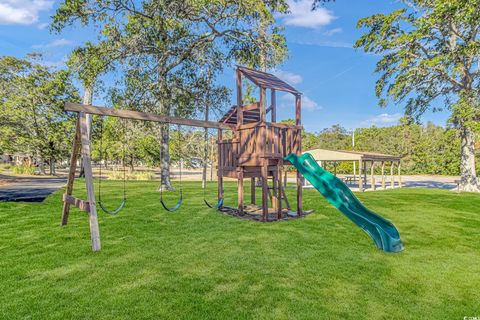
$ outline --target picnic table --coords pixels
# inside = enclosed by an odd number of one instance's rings
[[[359,181],[359,177],[358,175],[354,176],[353,175],[349,176],[346,176],[341,179],[346,183],[354,183],[358,181]]]

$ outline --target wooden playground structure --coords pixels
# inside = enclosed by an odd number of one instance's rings
[[[219,198],[223,197],[223,177],[238,178],[238,214],[242,215],[245,210],[256,211],[255,206],[257,202],[255,188],[257,178],[261,186],[262,192],[261,203],[262,221],[268,221],[270,211],[280,220],[285,213],[282,209],[282,200],[286,202],[286,209],[290,209],[282,181],[284,162],[283,158],[290,153],[301,154],[301,93],[275,76],[267,73],[243,67],[238,67],[236,73],[237,105],[233,106],[222,118],[220,123],[233,125],[233,139],[223,139],[222,130],[219,128],[218,163],[218,175],[219,179],[218,188]],[[295,125],[277,123],[277,111],[276,94],[278,90],[295,96]],[[249,80],[259,89],[259,101],[247,105],[243,104],[242,89],[242,81],[244,77]],[[301,176],[297,173],[296,189],[297,195],[297,215],[302,215],[302,183]],[[250,206],[244,207],[244,178],[251,178]],[[269,106],[267,108],[267,89],[270,96]],[[268,183],[268,179],[272,179],[272,188]],[[271,198],[272,208],[267,207]],[[267,116],[270,112],[270,121],[267,120]]]
[[[70,209],[72,205],[88,213],[92,250],[99,251],[101,246],[93,179],[91,153],[91,142],[87,115],[113,116],[122,118],[218,129],[218,200],[223,199],[224,194],[223,181],[224,177],[234,178],[238,180],[238,206],[234,209],[239,216],[252,211],[261,211],[261,221],[280,219],[287,213],[282,207],[282,201],[286,202],[286,210],[290,210],[282,181],[283,166],[289,163],[282,158],[291,153],[301,155],[301,93],[283,81],[271,74],[243,67],[237,67],[236,74],[237,103],[217,122],[180,118],[149,113],[100,107],[71,103],[65,103],[64,111],[77,112],[76,132],[72,150],[66,191],[63,197],[63,207],[61,225],[67,225]],[[295,107],[295,125],[277,123],[277,111],[276,94],[277,90],[294,95]],[[87,197],[87,201],[73,196],[73,184],[79,153],[83,160]],[[245,105],[242,96],[242,82],[244,78],[250,80],[259,89],[259,101]],[[297,172],[296,183],[296,216],[302,216],[302,176]],[[244,178],[250,178],[251,182],[250,207],[244,204]],[[258,179],[262,190],[261,205],[257,207],[257,200],[255,195],[256,179]],[[224,138],[223,130],[232,130],[232,139]],[[267,107],[267,89],[270,93],[269,106]],[[272,208],[269,208],[269,198],[271,198]],[[269,186],[269,179],[272,179],[272,187]],[[267,121],[267,116],[270,112],[270,121]]]

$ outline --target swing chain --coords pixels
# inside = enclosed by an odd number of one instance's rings
[[[126,192],[126,170],[125,166],[126,144],[126,122],[123,118],[123,152],[122,158],[123,172],[123,199],[119,207],[115,210],[111,211],[107,209],[103,206],[101,192],[102,171],[103,151],[103,127],[104,117],[100,117],[100,133],[99,154],[100,160],[99,167],[98,190],[98,196],[99,200],[98,203],[101,209],[105,212],[113,215],[117,213],[122,210],[125,205],[127,199]]]

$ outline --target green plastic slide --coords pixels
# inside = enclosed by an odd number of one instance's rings
[[[326,199],[371,237],[378,248],[386,252],[399,252],[403,250],[403,245],[398,231],[391,222],[369,210],[359,201],[345,183],[326,170],[319,166],[311,154],[306,153],[301,156],[294,154],[289,154],[285,159],[294,165],[297,169]]]

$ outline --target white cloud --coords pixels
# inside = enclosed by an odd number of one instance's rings
[[[321,108],[315,101],[311,99],[307,96],[303,96],[302,99],[302,108],[303,108],[310,111],[320,110]]]
[[[49,25],[49,23],[39,23],[37,26],[37,28],[41,30],[46,29]]]
[[[62,38],[61,39],[57,39],[45,44],[42,44],[32,45],[32,48],[37,49],[42,49],[58,47],[72,45],[73,43],[72,41]]]
[[[340,33],[344,30],[341,28],[335,28],[328,30],[323,33],[323,35],[327,36],[331,36],[338,33]]]
[[[320,106],[313,100],[304,94],[301,99],[302,109],[310,111],[316,111],[321,109],[321,106]],[[282,95],[281,100],[280,107],[284,108],[289,107],[293,107],[295,104],[295,98],[292,94],[288,93],[284,93],[286,94]]]
[[[321,7],[317,9],[312,11],[312,0],[287,0],[290,9],[290,13],[283,16],[283,20],[284,24],[288,25],[315,29],[329,24],[336,18],[331,11],[325,8]]]
[[[278,69],[271,72],[277,77],[291,85],[295,85],[300,83],[304,81],[303,80],[302,76],[291,72]]]
[[[362,122],[362,125],[369,125],[367,126],[376,125],[384,125],[397,123],[403,116],[401,113],[397,113],[393,114],[383,113],[384,114],[377,115],[370,118]]]
[[[38,21],[39,16],[39,12],[48,10],[52,8],[54,1],[52,0],[2,0],[0,4],[0,24],[18,24],[29,25],[34,23]]]
[[[299,39],[301,40],[296,39],[292,39],[291,42],[303,45],[316,46],[322,47],[337,48],[345,48],[352,49],[353,47],[352,43],[337,41],[333,41],[313,40],[308,39],[310,40]]]
[[[43,66],[50,67],[56,69],[60,68],[65,67],[66,63],[68,59],[68,56],[64,55],[61,59],[57,60],[46,60],[41,62]]]

